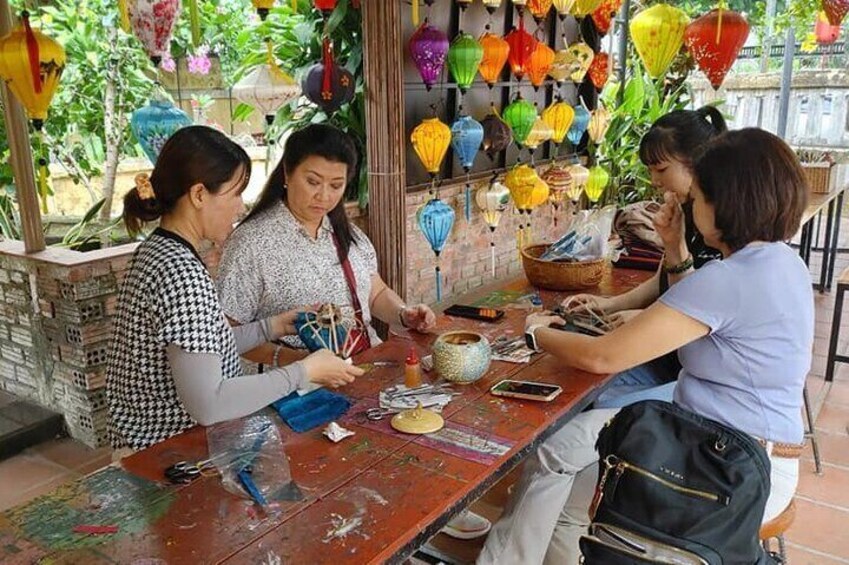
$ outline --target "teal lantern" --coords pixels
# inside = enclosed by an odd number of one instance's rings
[[[574,116],[573,121],[567,133],[567,137],[573,146],[577,146],[581,140],[588,127],[591,116],[589,111],[581,105],[577,105],[574,109]]]
[[[520,97],[506,107],[503,112],[503,120],[511,129],[513,133],[513,137],[517,144],[521,146],[527,138],[534,123],[537,117],[537,112],[534,105]]]
[[[427,202],[417,213],[417,222],[420,228],[436,256],[436,289],[437,301],[441,301],[441,275],[439,261],[439,256],[444,247],[455,221],[455,212],[452,208],[439,199],[435,198]]]
[[[132,113],[130,124],[132,133],[139,143],[147,156],[154,165],[161,149],[169,137],[179,129],[192,124],[192,121],[187,114],[173,105],[168,98],[152,98],[148,105],[138,109]]]
[[[474,80],[480,63],[483,57],[483,48],[476,38],[467,33],[460,32],[450,44],[447,55],[448,65],[450,72],[462,93],[465,93]]]
[[[469,175],[484,137],[484,129],[481,123],[468,116],[461,116],[451,126],[452,138],[451,142],[453,150],[466,174],[465,201],[464,214],[467,221],[471,220],[471,188]]]

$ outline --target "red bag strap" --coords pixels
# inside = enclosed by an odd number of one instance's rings
[[[351,297],[351,301],[354,309],[355,316],[363,330],[362,338],[365,343],[364,350],[371,347],[368,329],[364,321],[362,314],[362,307],[358,296],[355,276],[350,262],[348,256],[343,256],[342,248],[335,233],[332,237],[344,274]]]

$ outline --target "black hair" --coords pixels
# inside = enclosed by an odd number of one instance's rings
[[[356,178],[359,158],[355,143],[349,135],[338,128],[325,124],[312,124],[290,134],[285,144],[283,155],[268,179],[259,198],[242,224],[249,222],[263,212],[282,202],[286,202],[287,192],[286,173],[294,171],[303,161],[312,156],[318,156],[330,161],[347,165],[347,185]],[[342,257],[347,257],[351,244],[356,242],[351,224],[345,211],[345,198],[327,214],[342,252]]]
[[[646,134],[642,137],[639,148],[639,159],[647,166],[655,165],[663,161],[673,158],[691,166],[698,156],[701,147],[708,141],[717,135],[727,131],[726,123],[720,111],[712,106],[704,106],[696,110],[675,110],[661,117],[654,122]]]
[[[131,189],[124,197],[123,220],[131,236],[137,234],[145,223],[153,221],[173,210],[180,199],[196,184],[203,184],[209,192],[216,193],[241,168],[242,172],[238,189],[241,193],[247,186],[251,173],[251,160],[243,148],[218,130],[204,126],[189,126],[178,130],[166,141],[160,152],[149,180],[155,195],[151,198],[142,199],[137,186]]]

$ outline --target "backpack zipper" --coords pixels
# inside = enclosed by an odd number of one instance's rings
[[[681,486],[674,483],[647,470],[620,459],[614,455],[608,455],[604,462],[606,467],[602,479],[606,482],[609,469],[615,469],[615,481],[613,482],[611,491],[608,495],[612,496],[618,482],[619,477],[627,470],[632,471],[644,477],[659,483],[670,489],[683,494],[716,502],[724,505],[728,504],[729,500],[727,496],[688,487]],[[599,486],[603,488],[601,480]],[[599,503],[602,496],[598,496]]]
[[[625,553],[653,563],[665,564],[708,565],[708,561],[696,554],[681,548],[644,537],[623,529],[603,523],[595,523],[590,526],[590,536],[603,545],[617,549]]]

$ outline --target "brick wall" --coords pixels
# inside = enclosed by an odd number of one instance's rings
[[[521,273],[522,267],[517,245],[517,229],[520,219],[511,206],[502,216],[500,223],[494,234],[496,258],[496,270],[494,279],[491,270],[490,231],[473,201],[471,221],[467,222],[464,215],[465,199],[465,183],[442,186],[439,191],[440,198],[454,208],[456,216],[453,230],[440,256],[443,290],[442,302],[449,304],[453,296],[460,295],[488,283]],[[436,303],[435,270],[435,256],[416,222],[416,212],[431,198],[427,191],[408,194],[406,207],[407,225],[407,280],[406,299],[408,303]],[[560,206],[558,214],[558,227],[554,226],[552,205],[544,205],[532,213],[532,242],[553,241],[564,229],[564,220],[568,213],[568,205]],[[472,184],[472,199],[475,189],[480,185]],[[528,217],[522,214],[522,222]]]

